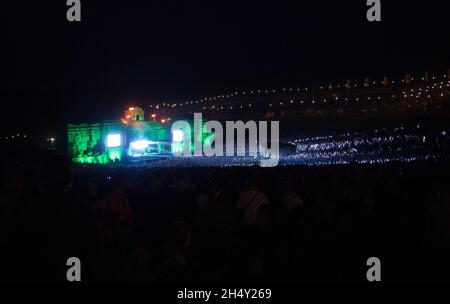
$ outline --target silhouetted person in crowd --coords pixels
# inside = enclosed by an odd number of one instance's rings
[[[97,214],[97,224],[102,236],[102,240],[108,243],[113,243],[122,241],[127,237],[129,232],[130,232],[133,220],[133,215],[128,201],[125,197],[122,181],[116,180],[119,177],[112,177],[109,187],[109,192],[104,199],[98,201],[93,205]]]
[[[178,216],[173,221],[170,228],[167,242],[165,248],[164,253],[163,270],[165,277],[168,281],[182,281],[188,279],[191,270],[190,266],[191,266],[188,250],[191,243],[191,232],[189,223],[184,216]]]
[[[133,214],[128,200],[125,195],[125,188],[124,186],[126,178],[123,174],[118,173],[106,178],[106,192],[103,198],[94,203],[94,208],[96,216],[96,222],[99,236],[101,261],[98,266],[101,270],[101,274],[104,280],[111,281],[116,281],[119,269],[122,269],[124,263],[126,263],[128,247],[129,235],[132,227],[133,219]]]
[[[269,204],[266,194],[260,191],[262,182],[261,181],[261,177],[255,173],[253,173],[248,180],[245,188],[239,195],[237,205],[237,209],[241,211],[242,215],[242,226],[245,227],[249,225],[253,224],[257,221],[258,209],[262,206]]]

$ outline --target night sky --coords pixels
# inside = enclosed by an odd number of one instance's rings
[[[3,107],[8,106],[7,113],[27,109],[23,115],[7,115],[2,121],[2,128],[51,128],[67,122],[77,122],[118,118],[125,107],[132,104],[144,106],[159,102],[170,102],[252,88],[270,88],[369,76],[400,75],[405,72],[433,70],[443,71],[450,67],[450,13],[446,2],[426,1],[382,0],[382,22],[369,23],[366,19],[366,0],[354,1],[210,1],[203,3],[196,1],[108,1],[82,0],[82,21],[70,23],[66,19],[66,0],[53,1],[12,1],[8,4],[2,2],[2,80],[0,86]]]

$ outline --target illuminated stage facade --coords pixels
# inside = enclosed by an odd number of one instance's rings
[[[67,139],[69,155],[73,162],[85,164],[104,164],[155,157],[171,156],[173,149],[181,149],[183,135],[176,131],[171,135],[169,122],[165,120],[163,123],[159,123],[154,119],[144,120],[144,112],[141,108],[135,107],[131,107],[125,113],[125,117],[118,121],[105,121],[98,123],[86,124],[67,124]]]
[[[156,115],[152,114],[149,120],[145,120],[145,114],[143,109],[138,107],[130,107],[126,112],[123,119],[115,121],[105,121],[97,123],[67,124],[67,133],[68,153],[73,162],[84,164],[107,164],[126,161],[132,161],[173,156],[173,153],[183,151],[185,143],[185,130],[179,129],[175,129],[171,132],[171,118],[161,119],[161,123],[156,121]],[[191,138],[190,147],[192,151],[195,145],[194,141],[209,142],[213,133],[205,131],[205,123],[201,121],[201,132],[196,136],[192,136],[188,133],[187,138]],[[194,129],[194,121],[187,121],[193,131]]]

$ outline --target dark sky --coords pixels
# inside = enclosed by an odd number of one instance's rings
[[[449,11],[445,1],[426,1],[382,0],[382,23],[369,23],[366,19],[366,0],[352,1],[324,1],[320,0],[300,1],[190,1],[108,1],[82,0],[82,22],[69,23],[66,19],[66,0],[26,1],[2,3],[2,47],[3,70],[0,88],[3,100],[14,110],[27,108],[24,118],[31,124],[115,118],[121,115],[123,108],[131,104],[142,105],[165,101],[180,101],[187,98],[224,93],[240,89],[276,87],[354,77],[379,76],[385,73],[400,74],[407,71],[444,70],[450,67],[450,46]],[[3,123],[13,121],[8,117]]]

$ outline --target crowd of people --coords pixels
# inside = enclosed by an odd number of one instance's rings
[[[64,157],[52,156],[43,160],[39,168],[13,168],[6,163],[2,168],[2,185],[0,197],[1,219],[1,282],[65,283],[68,257],[79,257],[82,267],[82,283],[153,284],[210,284],[226,282],[288,283],[299,282],[366,282],[366,259],[375,256],[381,260],[383,281],[391,282],[414,281],[438,281],[450,279],[450,264],[447,257],[450,252],[450,171],[446,162],[421,162],[366,165],[356,164],[325,166],[283,166],[271,168],[249,167],[188,167],[159,168],[132,166],[73,166]]]
[[[290,164],[306,163],[315,164],[326,164],[355,162],[366,163],[400,161],[422,160],[432,159],[437,160],[448,159],[450,143],[449,131],[431,132],[419,131],[419,124],[416,129],[412,130],[403,128],[387,129],[377,129],[369,131],[344,133],[324,136],[308,137],[298,139],[291,141],[296,147],[296,154],[288,157],[284,162]]]

